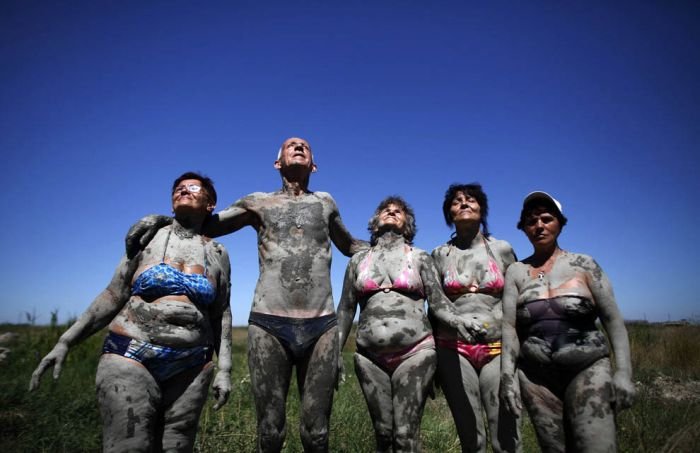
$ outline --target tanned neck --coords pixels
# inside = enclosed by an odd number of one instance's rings
[[[480,223],[470,223],[466,224],[456,225],[456,235],[453,239],[453,243],[460,248],[469,248],[474,245],[476,241],[481,241],[480,228]]]
[[[530,259],[533,265],[540,265],[545,263],[553,256],[561,250],[556,242],[549,247],[541,248],[536,248]]]

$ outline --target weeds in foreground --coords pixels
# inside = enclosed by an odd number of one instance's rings
[[[94,390],[95,371],[104,335],[96,335],[72,350],[59,380],[55,383],[49,375],[45,376],[40,389],[31,395],[27,391],[29,378],[41,357],[51,349],[63,330],[63,326],[0,326],[0,332],[15,331],[20,337],[12,344],[9,360],[0,366],[0,439],[4,451],[100,451],[100,422]],[[620,452],[692,452],[700,442],[700,392],[694,392],[693,381],[700,379],[700,354],[696,346],[700,341],[700,326],[668,327],[649,325],[628,326],[639,395],[633,408],[618,416],[618,436]],[[234,332],[234,348],[233,391],[227,405],[219,411],[214,411],[209,401],[202,414],[196,446],[198,452],[249,452],[255,450],[255,415],[245,355],[246,330],[236,328]],[[344,354],[346,365],[346,381],[335,395],[330,437],[332,452],[373,452],[374,436],[366,406],[352,368],[351,343]],[[449,411],[443,397],[438,393],[436,400],[428,400],[421,428],[423,450],[427,452],[459,452],[460,448]],[[292,387],[288,402],[287,437],[284,452],[300,452],[298,392]],[[538,451],[532,427],[526,417],[523,427],[524,453]],[[677,391],[665,396],[659,383],[671,383],[687,390],[683,394]]]

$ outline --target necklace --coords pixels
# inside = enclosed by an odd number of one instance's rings
[[[172,229],[171,227],[171,231],[174,231],[177,236],[182,239],[189,239],[193,237],[194,237],[194,232],[186,229],[177,223],[174,223]]]
[[[538,278],[540,282],[542,282],[544,281],[544,277],[545,273],[544,271],[540,271],[537,275]]]

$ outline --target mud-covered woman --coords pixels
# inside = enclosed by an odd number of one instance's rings
[[[175,180],[171,191],[174,223],[160,230],[144,250],[131,259],[122,258],[111,281],[73,325],[61,336],[57,344],[42,360],[32,375],[30,390],[37,389],[43,373],[53,366],[53,377],[57,379],[70,348],[109,325],[97,370],[96,387],[103,426],[103,450],[108,452],[137,451],[192,451],[199,418],[212,378],[216,409],[225,403],[230,392],[231,346],[231,316],[229,300],[230,263],[225,247],[199,234],[203,224],[216,205],[216,193],[211,179],[189,171]],[[217,371],[211,357],[215,351],[218,359]]]
[[[617,451],[615,413],[631,405],[635,391],[631,378],[630,348],[626,329],[607,276],[592,257],[560,249],[558,238],[567,220],[558,201],[546,192],[531,192],[524,200],[518,227],[524,232],[535,250],[531,256],[510,266],[507,271],[504,292],[503,355],[501,393],[510,410],[520,411],[519,391],[535,428],[539,445],[543,452],[586,451]],[[515,379],[516,362],[518,367],[520,387]],[[603,332],[595,324],[599,319]]]
[[[512,452],[520,449],[518,416],[499,404],[499,399],[502,307],[501,302],[506,268],[515,261],[514,251],[508,242],[496,239],[489,234],[487,218],[489,209],[488,199],[480,184],[452,184],[446,191],[442,206],[445,221],[449,227],[454,226],[455,232],[448,242],[436,248],[432,254],[444,291],[461,317],[478,322],[486,331],[485,335],[468,341],[459,337],[455,329],[432,318],[437,350],[438,366],[436,377],[448,403],[456,426],[463,452],[486,452],[487,437],[484,419],[486,415],[493,452]]]
[[[355,370],[367,403],[376,436],[376,452],[412,452],[420,450],[420,422],[436,366],[435,345],[430,324],[426,315],[425,300],[440,320],[458,330],[464,336],[482,332],[476,323],[459,319],[441,289],[432,260],[428,254],[412,245],[416,230],[414,212],[401,197],[388,197],[381,202],[369,222],[371,248],[354,255],[348,264],[338,314],[339,333],[341,350],[347,339],[358,304],[360,312],[354,359]],[[342,367],[342,356],[338,365]]]

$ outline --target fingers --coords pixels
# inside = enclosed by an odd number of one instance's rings
[[[510,412],[516,415],[520,415],[522,409],[520,399],[514,392],[510,391],[506,393],[506,404]]]
[[[58,379],[61,373],[62,369],[62,365],[63,361],[61,360],[56,360],[55,363],[53,373],[53,379],[56,380]]]
[[[39,365],[33,373],[31,378],[29,387],[29,391],[32,391],[39,387],[40,380],[42,376],[50,364],[50,362],[43,358]]]
[[[457,328],[459,334],[465,341],[470,343],[473,342],[473,338],[471,334],[469,332],[464,324],[459,324]]]

